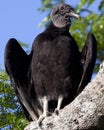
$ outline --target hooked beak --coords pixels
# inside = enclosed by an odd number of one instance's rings
[[[73,17],[77,19],[80,19],[80,16],[72,10],[71,11],[68,15],[71,17]]]

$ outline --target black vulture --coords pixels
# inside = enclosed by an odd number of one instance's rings
[[[76,42],[69,32],[69,27],[70,29],[71,22],[70,18],[73,17],[79,20],[80,16],[75,13],[73,8],[70,5],[63,3],[56,5],[52,11],[50,17],[51,15],[51,21],[45,30],[45,31],[38,35],[35,39],[33,43],[31,52],[28,56],[25,52],[14,38],[11,38],[8,42],[5,49],[5,67],[15,91],[18,98],[24,110],[26,116],[29,121],[33,120],[37,120],[39,117],[39,122],[41,122],[43,118],[47,116],[54,111],[57,115],[59,112],[59,110],[68,104],[74,99],[77,94],[81,92],[91,79],[93,69],[95,64],[96,58],[96,40],[93,34],[91,33],[88,34],[86,42],[82,52],[80,52],[78,46]]]

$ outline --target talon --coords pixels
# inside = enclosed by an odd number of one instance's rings
[[[42,114],[39,118],[38,121],[38,125],[41,126],[42,122],[46,116],[47,115]]]
[[[51,116],[52,114],[52,113],[47,111],[47,112],[42,114],[39,118],[38,121],[38,125],[41,126],[41,124],[45,117]]]
[[[47,111],[47,116],[51,116],[53,114],[51,112]]]
[[[56,115],[59,115],[59,110],[56,108],[54,112]]]
[[[58,102],[57,107],[54,112],[55,112],[56,115],[59,115],[59,111],[61,107],[63,99],[63,96],[60,95],[58,98]]]

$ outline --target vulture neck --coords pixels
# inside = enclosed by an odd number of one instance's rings
[[[51,33],[52,32],[60,34],[69,34],[69,26],[67,26],[63,28],[56,27],[52,22],[47,26],[47,27],[45,31],[46,32]]]

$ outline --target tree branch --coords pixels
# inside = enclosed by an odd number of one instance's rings
[[[73,102],[68,105],[69,106],[64,107],[64,109],[60,110],[60,112],[59,116],[58,116],[54,114],[51,116],[44,119],[42,123],[41,130],[104,130],[104,62],[100,65],[100,69],[97,75],[86,87],[75,99]],[[24,130],[40,130],[40,128],[38,126],[36,120],[35,122],[31,122]]]

